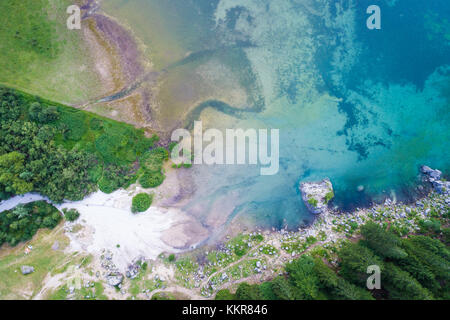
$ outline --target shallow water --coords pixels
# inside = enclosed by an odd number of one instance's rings
[[[226,207],[222,214],[228,215],[227,222],[236,216],[252,219],[257,224],[268,226],[298,226],[311,218],[301,201],[298,190],[298,181],[330,178],[335,188],[335,205],[347,210],[392,196],[402,201],[411,197],[417,178],[419,165],[426,164],[446,172],[450,169],[449,139],[450,65],[450,2],[443,0],[392,0],[378,1],[382,15],[382,30],[368,30],[366,26],[366,9],[374,1],[364,0],[253,0],[187,1],[175,0],[161,1],[145,0],[133,1],[133,7],[126,0],[112,0],[108,5],[111,11],[130,21],[138,36],[148,47],[159,68],[175,73],[180,64],[195,74],[203,66],[202,76],[214,68],[208,64],[210,55],[225,65],[247,95],[245,107],[226,101],[227,108],[201,108],[200,117],[209,127],[280,128],[280,172],[274,176],[259,176],[259,168],[249,166],[194,166],[194,197],[184,209],[206,221],[211,213]],[[206,95],[203,103],[216,93],[218,101],[226,98],[227,90]],[[248,114],[230,111],[230,107],[252,110]],[[218,74],[215,82],[225,81],[230,77]],[[223,48],[233,48],[232,55]],[[180,117],[180,112],[174,112],[173,117]],[[242,73],[251,75],[244,79]],[[356,191],[362,185],[364,191]]]

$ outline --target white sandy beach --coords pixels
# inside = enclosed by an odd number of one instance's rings
[[[172,208],[167,209],[158,207],[152,207],[144,213],[134,214],[130,210],[133,195],[138,191],[118,190],[110,194],[106,194],[100,191],[94,193],[79,202],[67,202],[61,205],[55,205],[60,210],[67,208],[76,208],[80,213],[80,218],[72,223],[66,222],[66,226],[69,231],[74,225],[83,225],[82,230],[76,233],[66,232],[71,240],[69,251],[83,251],[96,255],[100,255],[104,249],[113,251],[113,261],[119,269],[124,270],[133,259],[140,256],[150,259],[154,259],[162,252],[176,252],[181,251],[172,247],[167,239],[176,239],[175,246],[189,244],[192,237],[188,228],[180,228],[180,226],[190,226],[194,224],[193,220],[178,209]],[[37,194],[27,194],[22,196],[17,196],[6,201],[0,202],[0,212],[11,209],[19,204],[48,199]]]

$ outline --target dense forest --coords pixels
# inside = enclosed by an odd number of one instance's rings
[[[150,138],[146,137],[143,130],[139,130],[129,125],[69,107],[57,104],[7,88],[0,87],[0,200],[33,191],[42,194],[57,203],[67,200],[80,200],[98,188],[109,194],[119,188],[125,188],[139,179],[144,189],[159,186],[165,178],[162,169],[163,162],[169,157],[166,149],[154,146],[158,139],[156,135]]]
[[[58,225],[62,218],[62,216],[58,210],[53,206],[45,201],[38,201],[23,205],[19,205],[12,209],[5,211],[0,214],[0,247],[5,243],[15,246],[20,242],[30,240],[37,231],[41,228],[47,228],[52,229]]]
[[[324,299],[347,300],[395,299],[414,300],[450,299],[450,252],[447,247],[450,241],[449,228],[431,228],[424,226],[419,234],[411,235],[402,238],[373,222],[369,222],[361,228],[362,238],[356,242],[347,239],[337,252],[338,262],[337,267],[331,265],[328,260],[318,255],[310,255],[306,254],[286,265],[286,276],[279,276],[272,280],[259,284],[241,283],[234,295],[228,290],[220,290],[216,296],[216,300],[301,300]],[[381,275],[381,289],[368,290],[365,285],[368,277],[367,266],[376,265],[380,267]],[[443,219],[448,221],[449,213]]]

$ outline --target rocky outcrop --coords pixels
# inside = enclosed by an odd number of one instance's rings
[[[124,278],[122,274],[118,273],[112,273],[106,277],[107,283],[111,286],[119,286],[122,282]]]
[[[421,167],[421,172],[423,175],[425,180],[432,184],[433,189],[438,193],[441,194],[449,194],[450,192],[450,182],[448,181],[442,181],[441,178],[442,172],[438,170],[436,170],[424,165],[424,166]]]
[[[424,166],[421,167],[421,172],[428,178],[430,182],[432,182],[436,180],[439,180],[442,174],[442,172],[438,170],[431,169],[430,167],[424,165]]]
[[[330,180],[327,178],[319,182],[304,182],[300,183],[300,189],[303,200],[305,204],[309,211],[315,214],[319,214],[323,213],[327,211],[329,201],[334,197],[334,193],[332,184]]]
[[[29,266],[23,265],[25,266],[21,266],[21,271],[23,275],[25,275],[33,273],[35,271],[34,268],[35,267]]]

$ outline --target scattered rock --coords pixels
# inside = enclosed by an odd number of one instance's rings
[[[118,286],[122,283],[123,279],[124,278],[122,274],[118,273],[116,274],[111,274],[106,277],[107,283],[112,286]]]
[[[59,242],[57,241],[56,240],[52,246],[52,250],[59,250]]]
[[[21,271],[23,275],[25,275],[33,273],[35,271],[34,268],[35,267],[29,266],[23,265],[25,266],[21,266]]]
[[[109,250],[105,252],[104,258],[107,260],[112,260],[112,256],[113,256],[112,252],[110,252]]]
[[[142,262],[145,259],[142,257],[138,257],[140,258],[135,259],[132,263],[128,265],[126,273],[126,277],[132,279],[136,278],[137,274],[138,275],[141,268]]]

